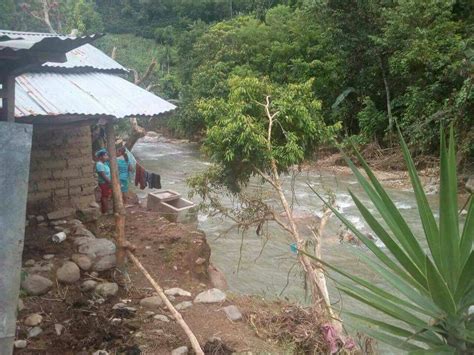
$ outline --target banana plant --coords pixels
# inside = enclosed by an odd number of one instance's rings
[[[337,283],[339,289],[351,297],[384,314],[384,319],[375,317],[370,313],[364,315],[347,312],[348,315],[355,318],[362,331],[381,341],[411,353],[452,353],[461,354],[474,353],[474,315],[468,311],[474,303],[474,205],[472,197],[467,208],[466,219],[462,227],[459,219],[457,197],[457,185],[454,134],[451,128],[447,148],[445,134],[441,133],[439,216],[438,222],[430,207],[408,148],[399,131],[401,147],[415,195],[420,219],[424,233],[418,236],[414,234],[388,194],[360,154],[355,152],[365,176],[349,158],[345,159],[381,217],[376,218],[353,192],[349,191],[354,202],[364,219],[385,247],[380,247],[352,224],[348,219],[329,204],[333,212],[369,250],[369,255],[360,253],[361,260],[382,279],[388,287],[384,289],[365,279],[320,260],[327,268],[343,276]],[[387,292],[387,288],[397,292]],[[427,243],[420,243],[424,238]]]

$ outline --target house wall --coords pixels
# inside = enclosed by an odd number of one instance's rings
[[[73,207],[78,209],[85,208],[91,203],[95,201],[94,192],[96,184],[96,178],[94,174],[94,164],[92,158],[92,147],[90,126],[59,128],[39,126],[34,126],[30,168],[28,200],[27,208],[30,213],[45,213],[65,207]]]

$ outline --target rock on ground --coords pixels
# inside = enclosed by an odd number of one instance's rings
[[[151,296],[153,297],[148,297],[144,298],[140,301],[140,305],[145,308],[152,309],[154,309],[159,308],[163,301],[159,296]]]
[[[29,295],[33,296],[37,296],[42,295],[46,293],[51,289],[53,285],[52,281],[42,276],[33,274],[35,275],[28,275],[25,279],[21,284],[21,286]]]
[[[33,266],[35,265],[35,261],[34,259],[30,259],[26,261],[25,260],[24,266],[29,267]]]
[[[201,265],[205,263],[206,261],[207,260],[201,257],[200,257],[196,259],[195,262],[196,265]]]
[[[187,297],[191,297],[191,293],[180,288],[172,288],[164,291],[165,294],[169,296],[178,296]]]
[[[108,255],[115,254],[116,248],[115,244],[111,241],[107,239],[103,238],[98,238],[96,239],[90,238],[84,242],[86,243],[81,244],[78,249],[78,252],[82,254],[86,254],[93,259],[99,256],[103,256]]]
[[[115,254],[111,254],[113,255],[106,255],[98,258],[94,264],[93,265],[92,269],[95,271],[105,271],[114,268],[116,265],[116,258]]]
[[[227,281],[223,272],[213,265],[211,263],[208,267],[208,272],[209,278],[213,287],[223,290],[227,290],[228,286]]]
[[[126,307],[126,304],[121,302],[120,303],[116,303],[112,308],[114,310],[118,309],[122,309]]]
[[[164,322],[168,322],[170,321],[168,317],[164,315],[158,314],[153,317],[153,318],[160,321]]]
[[[102,283],[98,285],[97,285],[95,289],[95,292],[99,295],[105,298],[113,296],[117,294],[118,290],[118,285],[115,283]]]
[[[61,324],[58,323],[54,324],[55,331],[58,336],[60,336],[64,330],[66,328]]]
[[[37,313],[35,313],[30,315],[24,320],[24,324],[27,326],[33,327],[39,325],[42,321],[43,317],[39,314]]]
[[[37,336],[41,334],[43,332],[42,328],[36,326],[32,328],[28,331],[28,338],[32,338]]]
[[[74,216],[75,214],[75,209],[73,208],[63,208],[63,209],[51,212],[47,214],[48,219],[51,220],[56,220],[63,219]]]
[[[188,354],[188,348],[186,346],[182,346],[182,347],[177,348],[173,350],[172,349],[171,355],[184,355]]]
[[[228,319],[232,321],[237,321],[242,319],[242,314],[238,308],[238,307],[234,305],[229,305],[231,306],[224,307],[223,309]]]
[[[78,225],[80,226],[77,226],[74,232],[75,237],[76,236],[79,236],[88,237],[92,239],[96,239],[96,237],[93,233],[83,226],[82,225]]]
[[[101,214],[100,209],[101,208],[90,207],[92,208],[85,208],[78,211],[78,215],[81,221],[86,222],[84,223],[90,222],[94,222],[98,220]]]
[[[80,286],[80,290],[84,292],[88,292],[94,290],[99,282],[92,280],[85,280]]]
[[[184,310],[188,308],[192,307],[193,303],[189,301],[184,301],[180,303],[176,305],[175,304],[175,309],[178,310]]]
[[[25,306],[24,303],[20,297],[18,300],[18,304],[17,308],[19,312],[23,310],[24,308],[25,310]]]
[[[197,303],[213,303],[222,302],[226,300],[226,294],[222,291],[216,288],[214,288],[209,290],[202,292],[195,297],[194,302]]]
[[[60,282],[71,284],[77,282],[80,278],[80,270],[77,264],[73,262],[69,261],[65,263],[57,270],[56,274],[57,278]]]
[[[71,260],[76,263],[79,267],[81,269],[85,271],[88,271],[92,266],[92,262],[90,258],[86,255],[82,254],[74,254],[71,256]]]
[[[14,347],[20,349],[26,348],[27,344],[27,341],[25,340],[16,340],[14,343]]]
[[[82,236],[78,237],[75,237],[73,240],[74,245],[78,247],[82,247],[81,246],[86,244],[90,242],[92,240],[96,238],[94,236],[94,238]]]

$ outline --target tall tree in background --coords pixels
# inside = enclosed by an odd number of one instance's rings
[[[23,3],[19,6],[22,13],[26,20],[26,26],[25,30],[46,30],[52,33],[69,33],[73,30],[77,30],[79,34],[94,33],[103,31],[103,27],[102,20],[99,14],[95,9],[95,2],[92,0],[60,0],[56,1],[48,0],[30,0]]]

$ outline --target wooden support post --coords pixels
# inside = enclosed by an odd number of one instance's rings
[[[117,251],[116,250],[117,266],[120,270],[124,271],[126,252],[125,247],[126,243],[125,236],[125,212],[119,178],[115,144],[115,132],[113,124],[110,120],[106,125],[106,130],[107,148],[110,161],[111,176],[112,182],[113,204],[115,220],[115,235]]]
[[[2,84],[1,96],[2,100],[2,109],[0,112],[0,121],[4,121],[13,122],[15,121],[15,76],[5,76],[1,82]]]

